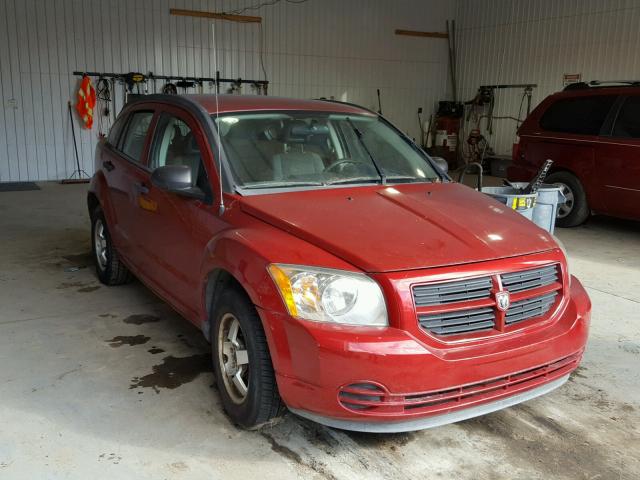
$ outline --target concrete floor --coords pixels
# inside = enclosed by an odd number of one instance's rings
[[[240,479],[252,478],[383,479],[431,478],[482,479],[638,479],[640,473],[640,224],[596,217],[583,227],[558,232],[569,250],[572,270],[587,287],[594,304],[592,332],[584,363],[565,386],[546,396],[489,416],[418,433],[391,435],[354,434],[322,427],[287,414],[277,425],[255,433],[234,429],[221,410],[208,361],[208,346],[199,332],[138,283],[112,289],[99,285],[89,257],[89,224],[85,209],[85,185],[42,184],[42,191],[0,193],[0,478],[117,479],[121,478]]]

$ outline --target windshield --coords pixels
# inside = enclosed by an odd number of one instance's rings
[[[213,118],[218,127],[223,146],[237,185],[241,188],[259,189],[330,185],[339,184],[428,182],[440,179],[425,157],[381,118],[370,116],[320,113],[314,112],[273,112],[269,113],[229,114]]]

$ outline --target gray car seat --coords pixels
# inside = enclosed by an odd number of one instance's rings
[[[230,155],[232,163],[232,167],[243,182],[262,181],[267,181],[273,179],[273,174],[270,163],[260,150],[257,144],[256,134],[253,130],[252,126],[250,122],[239,122],[231,128],[227,134],[223,137],[223,143]]]
[[[182,138],[179,143],[173,146],[173,154],[170,160],[167,161],[167,164],[176,165],[185,165],[190,167],[191,171],[191,176],[193,185],[199,184],[200,177],[204,174],[204,169],[202,165],[201,153],[195,137],[192,132],[190,132]]]
[[[285,135],[284,141],[288,148],[287,152],[277,154],[273,156],[273,174],[275,180],[287,180],[319,175],[324,171],[325,166],[321,156],[314,152],[306,151],[304,149],[307,138],[304,134],[300,134],[297,132],[308,130],[305,122],[301,121],[293,121],[289,126]]]

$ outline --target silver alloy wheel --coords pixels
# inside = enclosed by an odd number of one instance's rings
[[[562,192],[566,199],[564,204],[558,206],[557,218],[564,218],[568,216],[572,211],[574,207],[575,201],[574,193],[569,186],[563,183],[555,182],[560,188]]]
[[[248,352],[246,348],[245,339],[240,323],[236,317],[231,313],[227,313],[222,317],[218,334],[218,364],[224,380],[224,386],[232,401],[237,404],[242,404],[247,397],[249,386],[249,361]]]
[[[105,229],[104,225],[101,219],[97,219],[95,223],[94,230],[94,247],[97,264],[100,270],[104,271],[107,265],[107,241]]]

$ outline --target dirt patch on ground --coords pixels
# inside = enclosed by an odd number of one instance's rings
[[[133,336],[117,336],[107,341],[111,347],[116,348],[126,345],[130,346],[141,345],[147,343],[150,339],[150,337],[142,335],[137,335]]]
[[[91,251],[85,253],[70,255],[63,255],[62,257],[65,261],[64,263],[80,268],[86,268],[89,266],[93,265],[93,255]]]
[[[154,315],[146,314],[134,314],[130,315],[123,319],[123,322],[127,324],[139,325],[158,322],[160,321],[160,318]]]
[[[87,293],[95,291],[101,288],[101,287],[97,285],[95,286],[89,286],[78,289],[77,292],[82,293]]]

